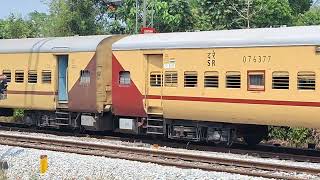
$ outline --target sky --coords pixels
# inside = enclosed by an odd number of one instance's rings
[[[19,14],[21,14],[23,18],[24,17],[29,13],[35,11],[35,10],[39,12],[48,12],[48,7],[41,1],[43,0],[0,0],[1,4],[0,9],[0,19],[4,18],[9,16],[11,12]]]

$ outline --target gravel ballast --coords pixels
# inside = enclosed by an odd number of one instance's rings
[[[163,166],[150,163],[143,163],[118,159],[112,159],[104,157],[99,157],[82,155],[59,152],[48,151],[7,146],[0,145],[0,153],[2,161],[8,161],[9,169],[5,171],[5,175],[10,179],[89,179],[140,179],[186,179],[190,180],[197,179],[244,179],[264,179],[262,178],[256,178],[234,174],[231,174],[219,172],[210,172],[194,169],[179,169],[181,168]],[[40,175],[39,171],[40,155],[47,155],[49,164],[48,170],[45,175]]]
[[[178,152],[188,153],[193,154],[204,156],[211,156],[229,159],[253,161],[256,162],[265,162],[284,165],[294,166],[301,167],[320,168],[320,163],[299,162],[287,160],[270,159],[254,157],[253,156],[236,154],[228,153],[212,152],[204,151],[190,150],[177,148],[165,147],[160,147],[159,150]],[[61,139],[76,141],[80,141],[94,143],[119,146],[134,147],[145,149],[149,149],[152,148],[152,145],[147,143],[135,142],[136,143],[122,141],[118,140],[103,139],[99,139],[88,137],[61,136],[54,135],[50,134],[36,133],[25,132],[9,131],[4,131],[0,130],[0,133],[6,134],[19,135],[25,135],[37,137],[43,137]]]

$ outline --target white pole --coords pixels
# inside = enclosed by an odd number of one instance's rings
[[[146,23],[147,19],[147,9],[146,0],[143,0],[143,27],[147,27],[147,21]]]

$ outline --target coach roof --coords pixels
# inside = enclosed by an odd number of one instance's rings
[[[320,26],[302,26],[298,27],[292,27],[270,28],[252,29],[230,30],[213,31],[191,32],[167,33],[146,34],[134,35],[126,37],[117,42],[113,46],[113,50],[122,50],[155,49],[167,49],[190,48],[207,48],[230,47],[246,47],[269,46],[281,46],[304,45],[320,45]]]
[[[81,36],[63,37],[41,38],[36,38],[14,39],[4,39],[0,40],[0,53],[20,53],[41,52],[59,53],[78,52],[84,52],[95,51],[100,42],[107,38],[111,35],[97,35],[95,36]]]

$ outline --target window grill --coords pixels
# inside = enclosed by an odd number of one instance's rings
[[[18,83],[23,83],[24,81],[24,71],[22,70],[16,70],[15,73],[15,82]]]
[[[153,87],[158,87],[162,86],[162,73],[160,72],[151,72],[150,75],[150,86]]]
[[[86,86],[90,84],[90,71],[88,70],[81,70],[80,73],[80,85],[82,85]]]
[[[45,84],[51,84],[51,71],[49,70],[43,70],[42,73],[42,83]]]
[[[273,72],[272,79],[272,88],[275,89],[289,89],[289,73],[287,72],[282,72],[278,71],[280,72]]]
[[[315,74],[314,72],[299,72],[298,75],[298,79],[297,77],[298,83],[297,83],[298,85],[298,89],[301,90],[315,90],[316,87]]]
[[[204,87],[211,88],[218,88],[219,86],[219,77],[218,72],[214,71],[207,71],[206,73],[205,71],[204,78]]]
[[[178,81],[178,73],[175,71],[166,71],[165,74],[165,86],[170,87],[177,87]]]
[[[11,71],[9,70],[3,70],[3,75],[5,75],[7,79],[7,82],[11,82]]]
[[[119,72],[119,84],[122,85],[130,85],[131,83],[130,72],[128,71],[123,71]]]
[[[236,71],[232,72],[227,72],[226,75],[226,88],[241,88],[241,76],[240,72]]]
[[[29,70],[28,75],[28,83],[37,83],[37,71],[33,70]]]
[[[184,73],[184,87],[197,87],[198,79],[197,72],[193,71],[188,71]]]

